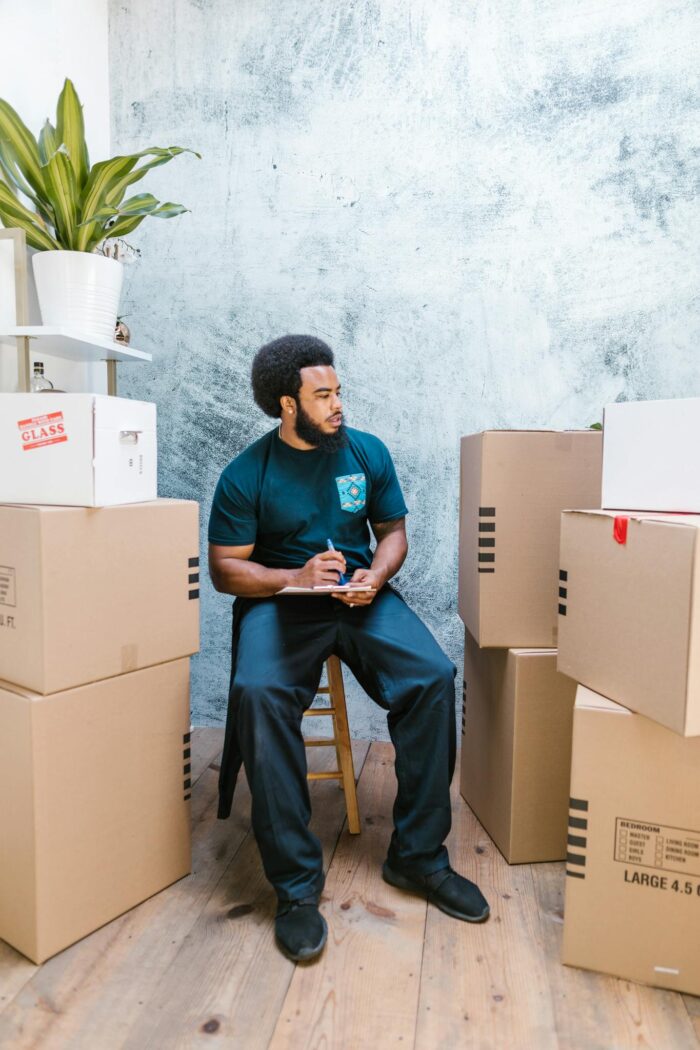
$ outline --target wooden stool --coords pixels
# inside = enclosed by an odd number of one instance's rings
[[[313,738],[305,739],[305,747],[335,746],[338,766],[334,772],[308,772],[308,780],[324,780],[335,779],[340,780],[345,796],[348,822],[348,828],[351,834],[360,834],[361,828],[357,801],[355,780],[341,663],[337,656],[330,656],[326,663],[328,686],[319,687],[317,694],[327,694],[330,699],[330,707],[310,707],[303,716],[331,716],[334,736],[327,738]]]

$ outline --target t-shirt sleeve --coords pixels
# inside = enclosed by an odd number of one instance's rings
[[[371,494],[368,510],[368,518],[371,523],[379,524],[405,517],[408,512],[392,458],[387,448],[382,442],[378,442],[376,469],[372,471]]]
[[[225,546],[246,546],[256,542],[258,524],[255,501],[244,485],[229,470],[222,473],[214,494],[209,520],[208,537],[210,543]]]

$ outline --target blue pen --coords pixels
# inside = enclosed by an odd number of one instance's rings
[[[341,572],[339,572],[339,585],[343,586],[347,585],[347,580],[345,575]],[[337,551],[329,537],[326,542],[327,542],[327,547],[329,551]]]

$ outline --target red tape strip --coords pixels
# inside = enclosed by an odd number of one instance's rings
[[[620,516],[614,518],[613,536],[616,542],[622,545],[625,545],[627,541],[629,518]]]

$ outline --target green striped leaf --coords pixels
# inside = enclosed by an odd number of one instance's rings
[[[119,216],[129,217],[139,215],[149,215],[159,207],[160,202],[151,194],[139,194],[129,199],[117,206],[105,205],[85,222],[95,221],[104,223],[110,219]]]
[[[63,248],[69,250],[73,249],[76,236],[77,204],[78,195],[75,174],[69,158],[63,145],[53,153],[46,164],[42,166],[47,196],[53,208],[56,219],[56,228],[57,238]]]
[[[32,134],[9,103],[0,98],[0,138],[12,151],[15,157],[16,163],[26,181],[37,195],[41,196],[44,190],[37,142]]]
[[[115,224],[106,230],[102,230],[101,234],[91,246],[93,248],[102,240],[106,238],[113,238],[122,237],[130,233],[142,223],[147,216],[142,214],[141,216],[129,217],[118,219]]]
[[[0,220],[6,228],[18,227],[25,230],[27,242],[31,247],[43,250],[52,250],[59,249],[60,245],[47,231],[36,214],[32,212],[18,201],[9,188],[4,182],[0,182]]]
[[[96,222],[105,223],[114,218],[118,219],[150,215],[155,217],[166,218],[173,217],[188,211],[184,206],[171,202],[166,202],[162,204],[151,194],[140,194],[128,199],[117,207],[106,205],[92,217]],[[112,227],[105,227],[105,236],[113,236]]]
[[[42,165],[46,164],[55,151],[60,147],[61,141],[58,137],[56,129],[47,118],[40,133],[38,143],[38,148],[40,160]]]
[[[57,103],[57,123],[56,127],[59,143],[65,145],[73,171],[77,187],[80,192],[87,182],[89,167],[89,161],[84,129],[83,109],[76,91],[71,80],[67,77]]]
[[[81,221],[76,240],[76,250],[88,250],[87,246],[99,232],[98,243],[102,236],[101,228],[94,223],[93,215],[104,203],[107,192],[112,185],[134,167],[140,155],[121,155],[93,165],[81,197],[79,217]]]
[[[13,193],[21,192],[28,197],[32,195],[32,191],[22,175],[18,168],[12,152],[8,147],[6,143],[0,140],[0,172],[5,182]]]
[[[6,143],[0,142],[0,183],[3,179],[7,186],[14,194],[21,193],[32,203],[44,222],[51,226],[56,226],[54,214],[46,201],[37,196],[25,180],[17,165],[13,151],[9,149]]]
[[[46,200],[35,195],[32,189],[24,178],[17,164],[14,153],[5,141],[0,140],[0,173],[11,191],[16,194],[21,193],[31,202],[41,218],[52,226],[56,225],[52,209]]]
[[[181,153],[189,152],[201,159],[201,155],[185,147],[151,147],[137,153],[113,158],[93,167],[82,195],[79,226],[76,244],[77,250],[89,250],[88,245],[98,243],[108,233],[101,226],[108,218],[121,214],[121,201],[128,186],[140,180],[151,169],[168,162]],[[95,217],[108,205],[113,209],[99,219]],[[153,158],[135,170],[138,161],[147,156]]]
[[[165,218],[169,218],[186,213],[190,210],[179,204],[171,202],[165,202],[157,209],[151,213],[152,217]]]
[[[156,154],[153,159],[135,169],[118,181],[106,196],[105,202],[115,205],[120,202],[127,188],[137,182],[145,176],[149,170],[166,163],[184,152],[189,152],[201,160],[201,154],[189,149],[174,146],[166,148],[153,148],[150,152]]]

